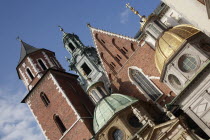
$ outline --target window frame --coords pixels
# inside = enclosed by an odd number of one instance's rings
[[[30,68],[28,67],[26,68],[26,72],[28,77],[30,78],[30,80],[33,80],[35,77]],[[29,72],[27,70],[29,70]],[[29,72],[31,72],[29,73]],[[31,74],[31,75],[30,75]],[[32,76],[32,77],[31,77]]]
[[[53,117],[53,119],[58,128],[62,135],[67,131],[67,129],[62,121],[59,116],[60,115],[54,114]]]
[[[48,68],[48,67],[45,62],[42,58],[38,58],[37,60],[38,64],[43,71],[47,70]],[[46,68],[45,70],[40,63],[40,60]]]
[[[139,91],[143,93],[143,95],[148,99],[146,100],[151,100],[153,102],[157,102],[159,98],[160,99],[163,95],[163,94],[157,86],[149,79],[147,75],[145,75],[143,71],[141,71],[143,70],[135,66],[132,66],[128,68],[128,76],[130,80],[132,83],[133,84],[136,86]],[[150,97],[148,93],[146,93],[146,92],[137,82],[134,78],[131,72],[132,69],[135,70],[139,71],[145,78],[146,79],[147,79],[150,84],[160,93],[159,97],[154,100]],[[157,93],[156,95],[158,95]]]
[[[93,71],[90,67],[85,61],[80,67],[82,71],[83,71],[86,76],[92,75],[91,74]],[[85,65],[90,69],[90,72],[87,74],[83,68],[84,64]]]
[[[43,102],[46,107],[50,104],[50,101],[46,94],[43,92],[40,93],[40,98],[41,98]]]

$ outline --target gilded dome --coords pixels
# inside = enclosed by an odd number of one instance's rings
[[[200,32],[199,30],[191,25],[183,24],[184,25],[179,25],[172,28],[167,31],[165,31],[161,37],[157,40],[156,44],[155,61],[156,66],[159,72],[161,73],[165,64],[170,57],[174,54],[175,54],[177,50],[181,47],[183,43],[185,43],[186,40],[192,36]]]
[[[96,133],[105,125],[106,125],[109,120],[118,112],[124,109],[129,106],[138,101],[136,98],[120,94],[110,94],[112,95],[108,96],[99,102],[99,103],[96,107],[94,113],[93,128],[95,133]]]

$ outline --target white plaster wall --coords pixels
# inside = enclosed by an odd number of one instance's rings
[[[171,27],[181,24],[189,24],[189,23],[188,21],[184,19],[185,18],[173,9],[171,7],[163,16],[160,20],[161,20],[161,22],[165,24],[167,27]]]
[[[209,21],[208,16],[206,11],[206,7],[202,4],[196,0],[161,0],[165,3],[171,8],[178,12],[179,13],[188,21],[196,27],[198,28],[209,36],[210,36],[210,19]]]

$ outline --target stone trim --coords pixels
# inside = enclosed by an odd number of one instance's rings
[[[33,113],[32,107],[31,109],[30,99],[29,101],[28,99],[27,104],[32,114],[35,119],[43,134],[46,140],[51,140],[47,137],[46,132],[46,130],[43,130],[43,129],[37,118],[38,117],[34,115],[36,114]]]
[[[61,87],[58,82],[52,74],[50,74],[48,79],[52,79],[54,83],[55,86],[56,84],[56,89],[58,89],[58,92],[62,94],[62,95],[66,100],[68,104],[73,110],[74,111],[76,116],[77,116],[77,119],[80,119],[82,117],[80,115],[75,108],[71,102],[68,98],[65,93]]]
[[[23,78],[23,81],[26,87],[29,85],[28,79],[27,79],[25,75],[21,70],[20,68],[18,69],[20,73]]]
[[[152,78],[150,77],[154,78],[158,78],[157,79],[160,77],[151,76],[145,75],[142,69],[137,67],[138,66],[132,66],[128,68],[128,75],[129,79],[133,85],[135,85],[140,92],[147,98],[147,101],[151,100],[151,101],[156,103],[161,97],[163,94],[155,84],[150,80]],[[153,101],[145,92],[146,91],[142,91],[144,90],[139,86],[138,87],[138,83],[132,78],[130,71],[130,69],[135,69],[141,72],[150,82],[162,95],[159,96],[156,100],[157,101]]]
[[[105,67],[103,61],[103,60],[100,55],[99,52],[98,48],[96,44],[96,40],[94,36],[93,31],[92,29],[94,28],[90,27],[89,27],[91,32],[92,38],[93,42],[94,40],[94,44],[95,46],[97,51],[96,51],[100,60],[101,60],[104,71],[106,76],[109,80],[110,82],[111,78],[110,80],[107,72],[107,70],[106,72]]]
[[[31,65],[33,70],[35,71],[35,75],[39,72],[36,67],[36,64],[34,64],[32,59],[29,57],[27,57],[28,61]]]
[[[42,53],[44,57],[47,61],[49,63],[50,67],[53,67],[54,66],[50,60],[48,56],[45,52],[42,51]]]
[[[131,41],[138,42],[138,43],[140,42],[135,39],[127,36],[126,36],[118,34],[117,34],[103,30],[91,27],[89,27],[92,33],[95,31],[97,31],[97,32],[112,36],[113,36],[124,39]]]

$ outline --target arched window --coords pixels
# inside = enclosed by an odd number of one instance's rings
[[[47,69],[45,65],[41,59],[38,59],[38,62],[43,70],[46,70]]]
[[[146,96],[147,97],[151,99],[152,101],[156,101],[162,94],[152,82],[139,70],[131,68],[129,68],[129,76],[131,79],[132,80],[133,80],[136,85]]]
[[[53,117],[54,120],[57,126],[62,134],[66,131],[66,128],[58,115],[55,114]]]
[[[45,105],[46,106],[47,106],[51,103],[50,102],[48,98],[45,93],[42,92],[40,95],[40,96],[42,100]]]
[[[84,73],[84,74],[88,76],[91,72],[92,71],[89,66],[85,63],[81,66],[81,67]]]
[[[26,69],[28,75],[31,79],[32,81],[34,78],[34,77],[29,68]]]
[[[71,43],[69,43],[68,46],[71,50],[73,52],[75,49],[74,45]]]

